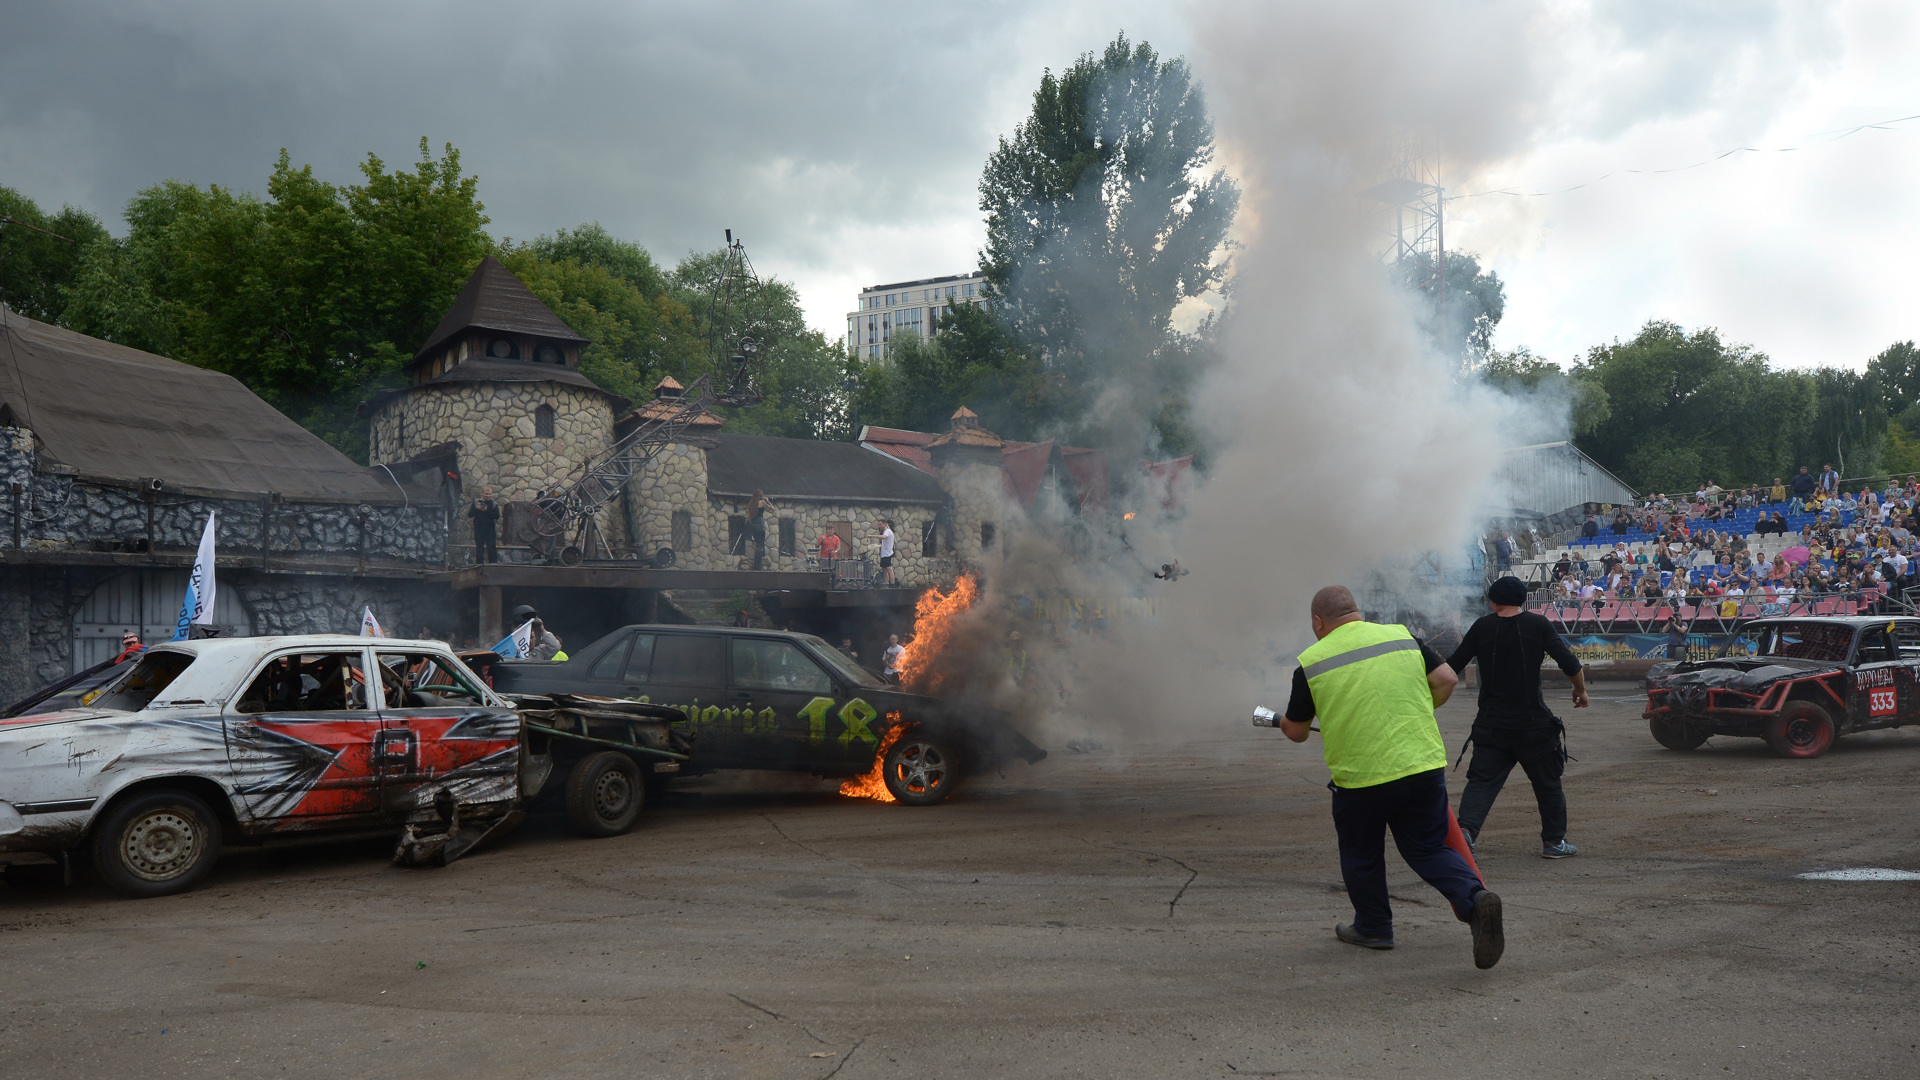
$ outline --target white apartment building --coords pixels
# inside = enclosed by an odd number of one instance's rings
[[[985,278],[977,271],[972,273],[873,286],[860,291],[855,311],[848,313],[847,346],[854,354],[877,360],[885,357],[888,344],[896,334],[914,334],[922,341],[931,338],[940,316],[948,306],[957,303],[986,304],[984,293]]]

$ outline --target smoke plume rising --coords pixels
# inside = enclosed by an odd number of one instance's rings
[[[1218,123],[1222,159],[1244,188],[1231,307],[1217,364],[1197,381],[1192,420],[1212,454],[1206,481],[1188,490],[1178,516],[1155,517],[1152,499],[1120,533],[1087,541],[1103,558],[1074,557],[1037,530],[1008,536],[1004,561],[988,567],[989,611],[1004,611],[1014,595],[1159,596],[1158,619],[1114,619],[1098,634],[1028,644],[1049,681],[1033,692],[1054,715],[1048,734],[1171,734],[1203,724],[1242,724],[1253,703],[1283,705],[1294,652],[1311,642],[1306,601],[1322,585],[1404,567],[1423,550],[1458,550],[1500,498],[1495,480],[1501,448],[1560,436],[1564,415],[1465,384],[1419,331],[1409,295],[1391,285],[1356,193],[1377,182],[1396,144],[1413,133],[1443,148],[1444,182],[1455,183],[1524,143],[1532,121],[1526,104],[1545,95],[1529,43],[1531,10],[1516,4],[1277,4],[1242,1],[1197,8],[1198,72]],[[1176,557],[1190,574],[1174,582],[1152,581],[1150,567]]]

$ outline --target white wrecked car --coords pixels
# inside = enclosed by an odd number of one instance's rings
[[[413,823],[446,822],[455,808],[471,820],[504,820],[520,803],[524,736],[523,719],[439,642],[314,635],[204,640],[155,645],[76,709],[0,719],[0,862],[14,855],[61,860],[84,849],[107,884],[128,895],[157,895],[186,889],[211,869],[224,842],[260,843],[319,834],[394,833]],[[535,791],[553,763],[542,757]]]

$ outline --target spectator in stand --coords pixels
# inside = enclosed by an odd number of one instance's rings
[[[1572,559],[1564,552],[1552,568],[1553,577],[1557,580],[1566,576],[1572,571]]]
[[[1632,530],[1632,523],[1628,516],[1626,509],[1622,506],[1617,512],[1611,523],[1611,530],[1616,535],[1624,535]]]
[[[1585,539],[1594,539],[1598,537],[1600,532],[1600,523],[1595,515],[1589,513],[1581,529],[1581,536]]]
[[[1649,571],[1641,575],[1637,591],[1640,598],[1651,601],[1659,599],[1663,594],[1659,572]]]
[[[1837,493],[1839,488],[1839,478],[1831,464],[1825,464],[1817,479],[1818,487],[1830,496]]]
[[[1791,489],[1794,496],[1803,500],[1813,492],[1818,485],[1816,477],[1811,474],[1807,466],[1801,466],[1798,472],[1791,481]]]
[[[1781,504],[1786,502],[1788,497],[1788,490],[1781,478],[1776,477],[1768,493],[1769,497],[1768,501],[1773,504]]]
[[[1493,546],[1497,569],[1504,575],[1511,569],[1514,545],[1507,531],[1501,530],[1496,536]]]
[[[1666,545],[1656,545],[1653,565],[1659,572],[1672,572],[1676,570],[1676,566]]]

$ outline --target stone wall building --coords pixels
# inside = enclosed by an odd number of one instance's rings
[[[224,634],[353,631],[366,605],[391,625],[446,630],[449,618],[445,590],[427,586],[422,571],[444,567],[452,493],[435,476],[360,467],[262,401],[233,378],[26,319],[0,305],[0,551],[0,683],[0,704],[115,655],[121,633],[133,629],[149,640],[171,637],[201,532],[214,514],[217,550],[215,621]]]

